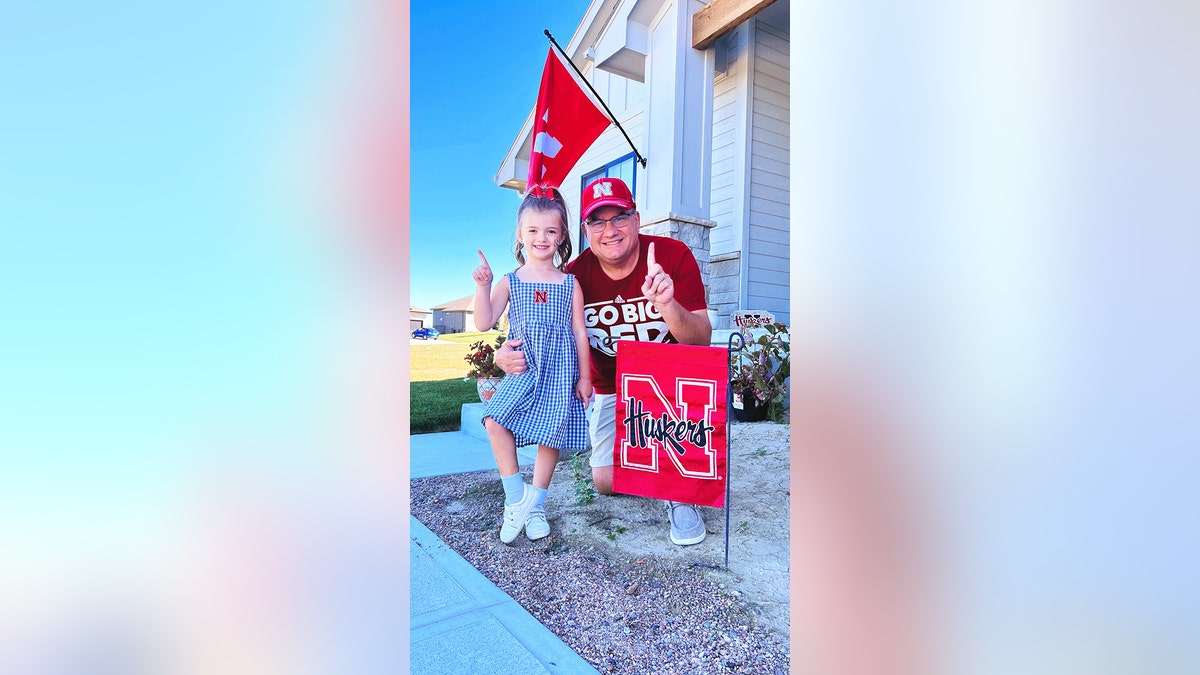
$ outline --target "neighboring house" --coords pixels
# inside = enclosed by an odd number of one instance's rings
[[[631,185],[642,216],[642,232],[685,240],[695,253],[707,286],[709,309],[717,314],[716,329],[730,328],[729,316],[736,310],[765,310],[789,324],[789,3],[785,1],[714,0],[707,4],[692,0],[593,0],[565,50],[611,109],[647,162],[645,169],[638,164],[620,130],[612,125],[587,151],[562,185],[572,218],[577,220],[581,188],[596,176],[618,176]],[[528,168],[533,121],[531,112],[494,178],[498,185],[523,192]],[[579,227],[571,228],[575,251],[587,247]]]
[[[429,310],[416,307],[410,305],[410,330],[414,330],[425,327],[430,325],[431,318],[433,313]]]
[[[473,317],[475,294],[467,296],[433,307],[433,327],[441,333],[457,333],[475,329]]]
[[[433,313],[432,326],[441,333],[471,332],[476,330],[474,319],[474,294],[433,307]],[[501,330],[507,331],[507,306],[496,323]]]

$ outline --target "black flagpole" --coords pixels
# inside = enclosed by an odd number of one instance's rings
[[[601,97],[591,84],[551,34],[548,29],[544,29],[544,33],[549,39],[552,44],[562,55],[566,61],[579,76],[600,103],[612,121],[622,133],[637,157],[637,160],[644,169],[646,166],[646,159],[640,154],[628,135]]]

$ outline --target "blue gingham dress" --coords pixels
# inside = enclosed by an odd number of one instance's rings
[[[539,444],[560,450],[583,451],[587,443],[587,426],[583,403],[576,399],[574,391],[579,375],[577,347],[571,325],[572,305],[575,277],[568,274],[562,283],[524,283],[513,273],[509,273],[510,300],[509,307],[509,340],[522,340],[527,369],[523,374],[505,376],[487,405],[485,415],[513,433],[517,446]]]

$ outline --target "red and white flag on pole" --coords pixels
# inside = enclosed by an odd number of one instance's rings
[[[551,46],[544,67],[535,112],[532,147],[527,180],[527,191],[535,185],[558,188],[581,156],[610,124],[611,120],[580,78],[555,49]]]

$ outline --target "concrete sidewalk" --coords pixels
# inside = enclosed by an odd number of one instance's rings
[[[415,518],[410,518],[410,670],[415,674],[435,673],[594,673],[598,672],[518,604],[488,580]],[[410,437],[410,467],[413,478],[495,469],[490,443],[478,436],[461,432],[416,435]],[[520,466],[531,466],[537,448],[529,447],[518,450]]]
[[[496,464],[487,434],[480,421],[485,409],[483,404],[463,405],[460,417],[462,431],[410,435],[410,478],[417,478],[496,469]],[[521,467],[531,466],[536,456],[536,446],[518,447],[518,461]]]

